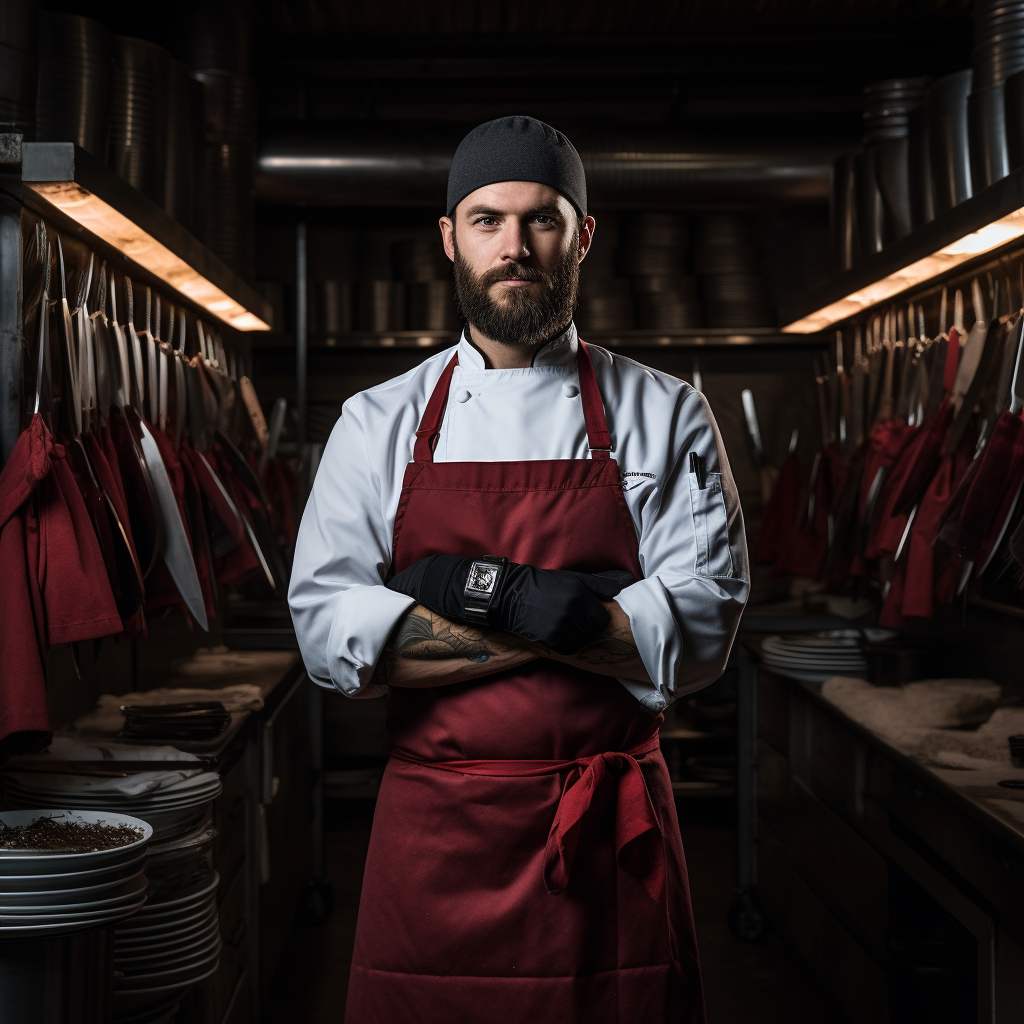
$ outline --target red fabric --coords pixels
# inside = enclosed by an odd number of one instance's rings
[[[49,470],[52,439],[38,414],[19,439],[0,477],[0,568],[5,584],[0,590],[0,689],[0,753],[4,756],[41,749],[49,743],[51,730],[47,699],[45,670],[46,638],[42,597],[33,556],[38,554],[38,532],[36,518],[26,506],[37,484]],[[32,528],[26,523],[31,516]]]
[[[282,458],[273,458],[268,461],[263,485],[268,499],[276,514],[278,541],[282,547],[289,548],[294,546],[296,538],[296,526],[294,510],[299,490],[299,479],[292,467]]]
[[[819,453],[817,470],[814,483],[815,493],[813,519],[795,531],[781,548],[776,566],[783,572],[817,578],[823,574],[827,555],[832,512],[842,493],[848,470],[844,457],[836,446],[830,445]]]
[[[576,1021],[592,1024],[697,1024],[705,1019],[685,864],[668,773],[657,745],[658,722],[616,680],[544,660],[467,683],[428,689],[390,687],[387,718],[394,748],[379,795],[363,885],[346,1014],[346,1024],[386,1024],[414,1019],[421,1024],[482,1024],[498,1019],[553,1024]],[[612,458],[503,463],[433,463],[430,449],[431,421],[426,414],[418,436],[423,457],[409,464],[396,518],[393,551],[394,572],[438,550],[459,555],[499,554],[543,567],[588,570],[625,569],[641,577],[637,541]],[[426,407],[428,415],[443,407],[449,374]]]
[[[44,596],[48,643],[52,645],[102,637],[121,632],[123,627],[110,585],[106,567],[96,534],[73,470],[64,456],[64,447],[54,444],[49,474],[39,483],[39,563],[37,569],[40,586]]]
[[[752,545],[751,556],[754,560],[764,562],[775,562],[783,545],[797,525],[801,492],[801,484],[799,462],[794,452],[784,460],[771,495],[762,512],[761,527]]]
[[[124,529],[126,538],[137,559],[119,467],[109,430],[104,430],[105,439],[91,430],[83,435],[84,443],[99,484],[110,500]],[[147,633],[144,615],[140,606],[131,614],[123,616],[122,620],[125,634],[131,636],[143,636]]]
[[[253,507],[259,508],[260,503],[254,494],[238,480],[230,462],[219,444],[213,446],[216,459],[215,469],[219,472],[219,478],[227,489],[239,513],[251,528],[253,523]],[[260,562],[243,528],[245,540],[235,550],[218,560],[217,582],[226,583],[233,582],[255,571],[260,569]]]
[[[1012,500],[1024,472],[1024,423],[1018,415],[1007,412],[1001,415],[981,456],[981,461],[960,513],[957,534],[958,549],[962,557],[968,560],[977,560],[993,530],[1000,528],[996,524],[997,516],[1005,500]]]

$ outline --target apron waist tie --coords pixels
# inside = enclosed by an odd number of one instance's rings
[[[652,736],[627,752],[612,751],[565,761],[507,760],[473,760],[431,761],[417,758],[403,751],[393,750],[392,756],[405,762],[460,774],[509,778],[551,775],[564,771],[568,773],[545,847],[544,880],[548,893],[559,894],[567,888],[580,833],[595,794],[603,783],[609,780],[616,782],[615,847],[618,867],[640,880],[654,901],[661,903],[665,895],[666,870],[660,823],[654,810],[638,758],[659,749],[659,735],[656,731]],[[643,837],[656,840],[649,849],[634,852],[636,842]]]

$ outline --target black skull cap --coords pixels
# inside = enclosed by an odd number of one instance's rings
[[[447,212],[451,217],[460,201],[479,188],[504,181],[530,181],[550,186],[570,201],[581,217],[586,216],[587,198],[585,174],[579,154],[565,135],[538,119],[523,115],[511,115],[487,122],[475,128],[463,139],[455,153],[448,179]]]

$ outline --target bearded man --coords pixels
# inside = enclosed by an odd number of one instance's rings
[[[563,134],[532,118],[515,115],[480,125],[463,140],[454,156],[441,230],[466,328],[458,345],[347,401],[323,456],[298,537],[289,601],[307,672],[315,682],[361,699],[386,695],[392,751],[379,794],[364,878],[346,1014],[346,1024],[605,1024],[704,1021],[704,1010],[685,863],[669,777],[657,740],[667,703],[714,681],[725,666],[747,595],[748,573],[741,511],[723,445],[705,400],[686,383],[580,340],[572,321],[580,266],[595,237],[581,158]]]

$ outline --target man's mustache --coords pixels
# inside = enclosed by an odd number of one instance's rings
[[[538,269],[525,267],[517,263],[509,263],[486,272],[480,277],[480,284],[487,288],[496,283],[507,280],[516,280],[540,282],[548,282],[548,276],[542,271]]]

